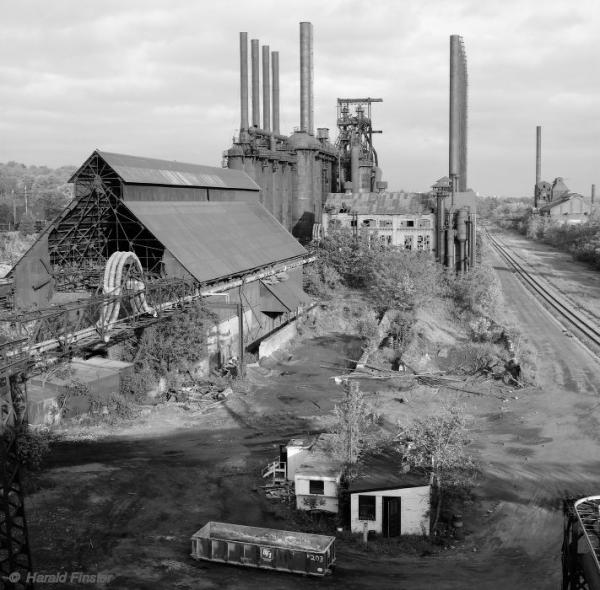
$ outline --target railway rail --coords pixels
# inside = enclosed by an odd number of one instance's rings
[[[486,229],[485,234],[486,238],[500,256],[514,270],[521,281],[558,315],[559,319],[566,321],[580,341],[590,349],[597,354],[600,349],[600,329],[572,309],[573,304],[559,294],[551,290],[541,281],[537,279],[530,273],[525,268],[499,239]]]

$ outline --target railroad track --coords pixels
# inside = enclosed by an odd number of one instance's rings
[[[544,284],[527,271],[502,243],[499,239],[494,236],[486,229],[485,233],[487,240],[516,273],[520,279],[546,303],[563,320],[574,329],[576,335],[584,337],[580,338],[587,346],[591,345],[596,354],[600,349],[600,330],[593,324],[572,310],[573,305],[565,298],[556,293],[552,293]]]

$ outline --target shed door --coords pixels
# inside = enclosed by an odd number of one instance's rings
[[[383,504],[383,511],[382,532],[384,537],[396,537],[401,535],[401,516],[400,514],[401,502],[401,497],[385,497],[382,498]]]

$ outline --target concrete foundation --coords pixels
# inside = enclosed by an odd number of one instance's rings
[[[282,347],[294,339],[298,334],[296,321],[293,322],[278,330],[273,334],[262,341],[259,345],[258,354],[259,360],[269,356]]]

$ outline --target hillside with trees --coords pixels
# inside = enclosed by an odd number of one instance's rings
[[[65,166],[55,169],[44,166],[27,165],[12,161],[5,163],[0,163],[0,230],[11,230],[19,227],[21,223],[31,224],[35,221],[48,221],[54,218],[69,202],[72,198],[72,186],[67,182],[75,170],[76,166]]]

